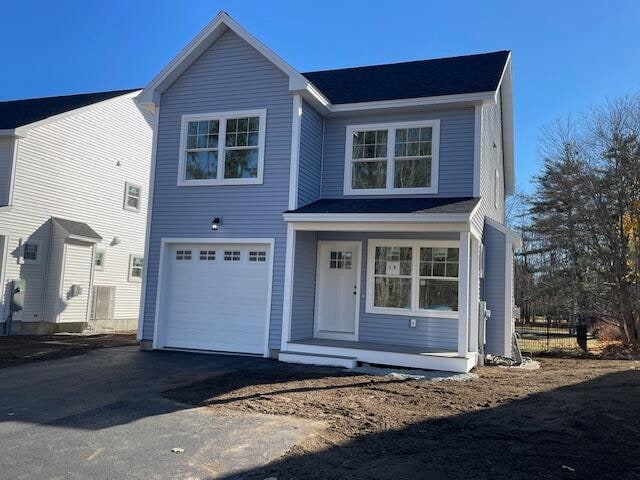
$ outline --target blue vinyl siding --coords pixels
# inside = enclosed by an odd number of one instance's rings
[[[291,340],[297,340],[313,337],[316,278],[317,252],[317,232],[299,231],[296,235],[292,310],[291,331]]]
[[[308,204],[320,198],[322,163],[323,119],[318,112],[314,109],[305,101],[303,101],[303,111],[301,119],[301,131],[299,165],[298,194],[298,207]]]
[[[505,274],[506,268],[505,264],[506,258],[507,239],[504,233],[485,223],[484,234],[485,266],[485,278],[483,284],[483,293],[484,299],[487,303],[487,307],[491,312],[491,317],[487,320],[486,329],[486,353],[504,356],[510,349],[505,343],[505,330],[506,326],[505,309],[506,282],[507,278]]]
[[[326,240],[345,241],[350,240],[362,242],[362,260],[360,306],[359,341],[386,344],[457,350],[457,336],[458,324],[457,319],[416,317],[417,321],[417,328],[410,328],[410,316],[398,315],[372,314],[366,313],[366,280],[368,239],[420,239],[443,240],[459,240],[459,233],[418,233],[410,232],[406,233],[374,232],[320,232],[317,240]]]
[[[442,197],[473,196],[474,127],[475,115],[473,107],[463,108],[415,111],[400,113],[362,113],[355,115],[325,118],[324,159],[322,179],[322,198],[338,198],[343,197],[346,129],[347,125],[386,123],[407,121],[440,119],[440,149],[438,193],[434,195],[421,195]]]
[[[292,113],[292,96],[288,88],[288,77],[254,49],[231,31],[227,31],[184,72],[164,93],[161,100],[149,255],[146,261],[148,266],[143,338],[151,339],[153,335],[159,260],[160,242],[162,237],[235,238],[275,238],[270,335],[270,347],[279,348],[281,329],[286,238],[286,225],[281,216],[288,206],[288,198]],[[177,177],[181,116],[187,114],[256,109],[267,108],[264,180],[263,185],[228,186],[177,187]],[[222,218],[221,229],[215,233],[210,230],[211,219],[217,216]]]

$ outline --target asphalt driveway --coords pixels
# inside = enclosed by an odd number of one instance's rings
[[[319,423],[302,419],[247,413],[227,414],[181,404],[162,397],[161,392],[210,377],[248,368],[278,368],[276,361],[238,356],[225,356],[171,352],[140,352],[136,346],[99,350],[76,357],[0,369],[0,479],[118,479],[122,478],[169,479],[198,479],[213,478],[254,468],[279,457],[292,446],[320,427]],[[185,450],[181,453],[172,453],[174,447]]]

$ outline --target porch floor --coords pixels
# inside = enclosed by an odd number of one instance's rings
[[[290,340],[288,343],[293,351],[296,345],[309,345],[331,347],[357,349],[408,354],[419,355],[439,356],[444,357],[458,357],[457,351],[420,347],[409,346],[356,341],[340,340],[312,338],[297,340]]]

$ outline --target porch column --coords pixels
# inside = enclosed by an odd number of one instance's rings
[[[469,305],[469,352],[478,352],[479,321],[479,248],[479,240],[474,237],[471,238],[470,260]]]
[[[284,281],[283,306],[281,332],[281,344],[280,351],[287,351],[287,344],[290,339],[291,329],[291,319],[293,292],[293,283],[294,269],[295,249],[296,231],[290,222],[287,226],[286,257],[285,258],[285,276]]]
[[[469,338],[469,276],[470,270],[469,266],[470,246],[471,234],[467,231],[460,232],[459,253],[459,274],[458,297],[458,313],[459,317],[458,326],[458,356],[465,358],[468,352]]]

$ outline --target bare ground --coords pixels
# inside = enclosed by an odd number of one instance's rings
[[[464,382],[450,381],[432,382],[350,374],[344,371],[283,365],[276,368],[236,371],[164,393],[168,398],[195,405],[207,405],[220,413],[245,412],[296,416],[325,422],[326,428],[297,446],[281,459],[237,478],[320,479],[445,479],[529,479],[550,478],[640,479],[640,363],[634,360],[540,359],[543,368],[534,371],[488,367],[478,369],[479,378]]]
[[[52,360],[85,354],[95,349],[135,345],[138,344],[135,334],[74,335],[57,334],[45,336],[22,336],[0,337],[0,369],[37,361]]]

